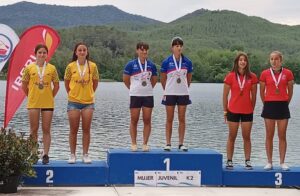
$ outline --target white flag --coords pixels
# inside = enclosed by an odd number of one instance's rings
[[[4,24],[0,24],[0,72],[11,55],[14,49],[18,43],[19,42],[19,38],[12,28]]]

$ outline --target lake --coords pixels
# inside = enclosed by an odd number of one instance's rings
[[[110,148],[130,148],[129,124],[130,120],[128,91],[123,83],[117,82],[100,82],[99,86],[96,92],[96,108],[92,124],[91,137],[90,154],[93,159],[106,159],[106,150]],[[226,160],[226,146],[228,130],[223,118],[222,95],[223,84],[214,84],[192,83],[190,91],[192,104],[188,106],[187,113],[187,123],[185,143],[189,148],[207,148],[216,150],[223,154],[223,159]],[[66,109],[67,101],[67,96],[63,82],[61,82],[59,91],[55,99],[55,108],[52,126],[52,143],[50,151],[50,159],[54,159],[67,160],[69,155],[69,146],[68,142],[69,126]],[[300,165],[300,135],[299,131],[300,123],[300,87],[295,84],[294,95],[290,107],[292,117],[289,123],[287,135],[288,146],[287,150],[286,161],[289,165]],[[152,131],[149,142],[150,148],[162,148],[165,144],[165,110],[164,106],[160,104],[163,91],[159,82],[154,90],[155,102],[152,120]],[[259,116],[263,107],[258,94],[254,117],[254,122],[252,130],[252,154],[251,158],[253,165],[263,165],[267,162],[264,144],[265,132],[263,119]],[[9,125],[17,130],[25,131],[28,136],[29,130],[29,126],[26,105],[26,98]],[[244,164],[244,159],[243,144],[240,130],[236,141],[234,158],[233,159],[235,163]],[[0,81],[0,121],[2,127],[3,125],[6,81]],[[177,147],[178,143],[178,135],[177,131],[178,123],[176,116],[174,123],[172,142],[173,147]],[[277,134],[275,134],[274,141],[274,163],[278,165],[279,162]],[[81,159],[82,148],[81,147],[81,132],[79,130],[77,150],[77,158]],[[138,145],[141,149],[142,141],[142,122],[140,120],[138,134]],[[39,136],[41,139],[42,134],[40,129]]]

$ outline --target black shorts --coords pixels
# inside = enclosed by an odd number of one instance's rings
[[[189,95],[165,95],[162,101],[162,104],[168,106],[183,105],[187,105],[191,104],[191,100],[189,99]]]
[[[273,119],[277,120],[284,119],[288,119],[291,117],[287,101],[268,101],[264,102],[263,110],[261,116],[261,117],[269,119]]]
[[[234,122],[253,122],[253,113],[249,114],[233,113],[229,111],[228,110],[227,117],[227,121]]]
[[[153,108],[154,106],[154,100],[153,96],[130,96],[130,108],[140,108],[144,107]]]

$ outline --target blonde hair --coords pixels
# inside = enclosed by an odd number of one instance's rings
[[[281,52],[279,51],[274,51],[270,53],[270,57],[272,54],[278,55],[282,63],[283,59],[283,56]]]

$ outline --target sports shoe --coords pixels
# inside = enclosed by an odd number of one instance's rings
[[[88,154],[84,154],[82,158],[83,163],[88,164],[92,163],[92,161],[89,156]]]
[[[231,170],[232,170],[234,166],[233,167],[233,163],[232,160],[227,160],[226,165],[226,169]]]
[[[245,160],[245,169],[250,170],[252,170],[253,169],[251,163],[251,161],[249,160]]]
[[[132,144],[131,146],[131,150],[132,152],[136,152],[138,149],[136,144]]]
[[[75,154],[71,154],[68,161],[69,164],[72,164],[76,163],[76,158]]]
[[[150,148],[147,144],[143,144],[142,149],[143,152],[147,152],[151,149]]]
[[[164,151],[171,151],[171,144],[167,144],[164,148]]]
[[[43,154],[42,160],[42,164],[48,164],[49,162],[49,157],[46,153],[44,156]]]
[[[284,171],[288,171],[289,170],[289,166],[287,164],[283,163],[281,164],[280,165],[282,170]]]
[[[264,170],[272,170],[273,168],[272,163],[267,163],[267,164],[264,168]]]
[[[179,144],[178,150],[181,151],[187,152],[188,150],[188,148],[182,144],[180,146]]]

